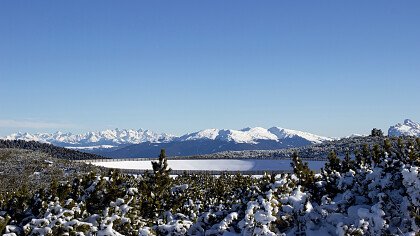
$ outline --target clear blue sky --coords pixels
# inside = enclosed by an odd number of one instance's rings
[[[0,2],[0,136],[19,131],[53,131],[57,130],[77,132],[110,128],[145,128],[161,132],[180,134],[206,128],[241,128],[249,126],[278,126],[307,131],[328,136],[342,136],[354,133],[367,133],[374,127],[385,129],[407,117],[420,122],[420,1],[247,1],[243,0],[215,1],[28,1],[5,0]]]

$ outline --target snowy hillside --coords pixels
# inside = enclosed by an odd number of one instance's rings
[[[39,178],[51,178],[51,171],[56,170],[55,160],[49,158],[49,170],[41,169],[46,159],[31,155],[33,162],[23,162],[29,158],[21,157],[22,152],[11,153],[6,149],[0,157],[0,173],[13,173],[0,178],[0,186],[5,186],[15,191],[0,191],[0,235],[80,235],[119,236],[126,235],[151,236],[155,235],[252,236],[337,235],[341,236],[354,235],[419,235],[420,209],[420,138],[403,137],[380,140],[370,148],[368,144],[341,159],[332,151],[328,156],[328,160],[318,174],[312,171],[313,166],[302,161],[296,153],[289,164],[285,161],[251,160],[198,160],[194,161],[168,160],[163,149],[159,159],[153,162],[133,161],[103,162],[98,164],[122,168],[145,168],[153,170],[141,175],[124,174],[118,171],[85,172],[94,165],[83,166],[79,162],[69,168],[59,163],[62,169],[84,169],[85,173],[74,172],[75,177],[71,180],[66,173],[55,174],[50,186],[35,180]],[[218,168],[224,170],[245,170],[267,168],[280,169],[287,166],[293,173],[274,174],[255,177],[239,174],[223,174],[215,176],[204,173],[173,175],[168,168],[204,170]],[[31,184],[20,186],[22,175],[34,183],[44,184],[45,188],[35,188]],[[30,168],[23,169],[21,163]]]
[[[413,121],[409,119],[405,119],[403,124],[399,123],[395,125],[390,127],[388,131],[388,135],[391,136],[416,136],[420,137],[420,124]]]
[[[268,130],[268,131],[276,135],[278,139],[283,139],[287,138],[300,137],[314,143],[321,143],[325,141],[330,141],[334,140],[332,138],[324,137],[305,132],[288,129],[286,129],[278,127],[273,127]]]

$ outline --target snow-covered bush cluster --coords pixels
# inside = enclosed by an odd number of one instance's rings
[[[373,146],[367,146],[356,152],[353,159],[348,155],[341,160],[333,151],[328,157],[329,161],[320,173],[313,173],[298,156],[294,156],[292,163],[294,174],[266,175],[261,178],[238,175],[222,175],[218,177],[206,175],[186,175],[170,178],[164,155],[153,166],[153,172],[140,176],[123,175],[115,171],[106,176],[93,173],[66,183],[54,182],[49,189],[41,190],[32,195],[19,192],[0,196],[0,232],[6,235],[87,235],[109,236],[116,235],[414,235],[419,234],[420,214],[420,176],[419,172],[420,154],[420,141],[407,138],[394,143],[389,141]]]

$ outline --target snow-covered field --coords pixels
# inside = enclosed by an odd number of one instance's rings
[[[188,170],[221,171],[260,171],[265,170],[269,171],[280,170],[291,170],[290,161],[288,160],[271,160],[249,159],[245,160],[225,159],[215,159],[209,160],[168,160],[169,167],[174,170]],[[109,168],[128,169],[134,169],[145,170],[152,169],[151,161],[142,161],[121,161],[99,162],[92,162],[92,164]],[[325,162],[321,161],[309,161],[308,163],[310,168],[316,171],[323,167]]]

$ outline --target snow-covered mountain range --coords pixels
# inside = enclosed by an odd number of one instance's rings
[[[78,147],[82,148],[89,147],[114,146],[133,144],[138,144],[147,142],[154,143],[166,143],[175,141],[178,142],[198,140],[215,140],[229,142],[255,144],[262,140],[281,141],[282,139],[299,137],[314,143],[319,143],[333,139],[324,137],[305,132],[277,127],[273,127],[269,129],[258,127],[254,128],[245,128],[240,130],[224,129],[207,129],[196,132],[186,134],[179,137],[164,133],[160,134],[149,130],[120,129],[108,130],[78,134],[57,132],[53,133],[38,133],[34,134],[26,133],[14,133],[3,138],[13,140],[18,139],[28,141],[36,141],[54,144],[55,145],[69,147]]]
[[[167,151],[168,155],[196,155],[207,154],[224,151],[265,150],[270,150],[294,147],[299,147],[312,144],[317,144],[334,140],[333,138],[325,137],[306,132],[276,127],[272,127],[268,129],[260,127],[246,128],[240,130],[228,129],[207,129],[178,136],[162,133],[158,133],[148,130],[118,129],[90,132],[82,134],[75,134],[58,132],[54,133],[39,133],[35,134],[23,133],[17,133],[4,137],[4,139],[20,139],[28,141],[32,140],[42,142],[50,143],[54,145],[82,150],[93,153],[111,157],[148,157],[155,156],[164,147]],[[420,124],[406,118],[403,124],[398,124],[390,127],[388,131],[388,136],[420,136]]]
[[[281,141],[282,139],[298,137],[305,139],[313,143],[320,143],[324,141],[329,141],[333,138],[324,137],[305,132],[288,129],[277,127],[273,127],[269,129],[259,127],[249,128],[250,127],[239,130],[223,129],[206,129],[198,132],[190,133],[182,136],[177,140],[184,141],[197,140],[201,139],[216,140],[239,143],[257,144],[262,140]]]
[[[403,124],[399,123],[395,125],[390,127],[388,131],[388,135],[391,136],[416,136],[420,137],[420,123],[415,122],[409,119],[405,119]]]
[[[3,138],[12,140],[17,139],[28,141],[36,141],[54,144],[55,145],[67,147],[76,147],[82,149],[92,147],[113,147],[121,145],[136,144],[146,142],[158,143],[163,142],[168,142],[173,140],[175,136],[163,133],[161,134],[148,130],[138,129],[140,130],[128,129],[116,129],[112,130],[108,129],[103,131],[93,132],[89,132],[81,134],[64,133],[60,132],[52,133],[38,133],[34,134],[26,133],[15,133]]]
[[[89,132],[82,134],[75,134],[58,132],[50,134],[48,133],[39,133],[35,134],[25,133],[16,133],[3,138],[12,140],[17,139],[29,141],[36,141],[48,143],[64,147],[82,150],[108,156],[149,156],[158,152],[160,148],[165,148],[169,154],[176,155],[185,155],[206,154],[221,151],[237,150],[268,149],[279,149],[289,147],[296,147],[328,141],[333,139],[316,135],[310,133],[277,127],[267,129],[259,127],[245,128],[240,130],[226,129],[207,129],[179,136],[172,135],[163,133],[161,134],[148,130],[119,129]]]

